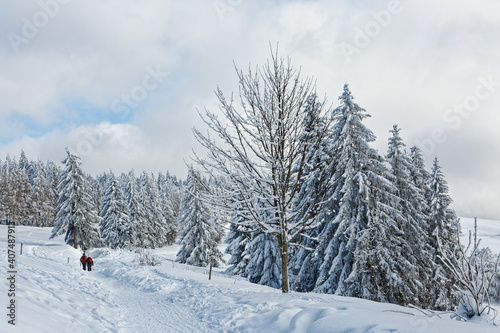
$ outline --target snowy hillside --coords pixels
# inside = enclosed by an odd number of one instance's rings
[[[16,259],[14,269],[16,273],[9,273],[7,227],[2,225],[0,229],[0,252],[2,256],[1,275],[3,318],[0,322],[0,332],[205,332],[391,332],[498,332],[500,328],[480,323],[465,323],[451,320],[449,314],[443,313],[430,317],[418,310],[389,304],[382,304],[358,299],[311,293],[307,294],[295,293],[283,294],[278,290],[249,283],[242,278],[228,276],[222,273],[223,269],[217,269],[209,282],[207,269],[183,265],[173,262],[178,246],[167,247],[152,251],[163,260],[161,266],[145,267],[138,265],[135,253],[117,250],[94,250],[89,253],[95,260],[95,270],[91,272],[82,271],[78,262],[80,252],[64,244],[62,237],[49,240],[50,228],[15,227]],[[478,226],[483,246],[488,246],[495,252],[500,252],[500,221],[479,220]],[[8,324],[9,303],[13,298],[15,302],[15,326]],[[463,230],[473,227],[473,219],[462,219]],[[15,289],[15,298],[8,296],[8,290]],[[18,253],[23,242],[23,254]],[[15,280],[9,280],[14,274]]]

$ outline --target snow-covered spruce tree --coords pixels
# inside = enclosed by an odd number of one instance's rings
[[[147,243],[148,238],[146,234],[147,216],[138,188],[137,180],[133,170],[129,172],[124,193],[125,200],[127,207],[129,227],[128,228],[129,232],[128,236],[129,242],[129,246],[134,247],[146,248],[148,244]]]
[[[159,200],[159,205],[160,211],[163,215],[165,219],[167,232],[166,235],[166,241],[167,245],[171,245],[175,242],[177,235],[177,228],[176,217],[174,214],[171,203],[168,197],[169,195],[167,185],[167,180],[163,174],[159,174],[157,179]]]
[[[139,226],[141,233],[144,233],[143,238],[144,244],[146,248],[156,248],[161,247],[167,244],[167,235],[169,231],[166,219],[161,211],[160,199],[157,185],[153,178],[149,176],[146,172],[143,172],[139,180],[140,194],[140,199],[144,206],[145,218],[146,216],[145,224]]]
[[[268,286],[275,288],[280,288],[281,284],[281,259],[277,239],[273,236],[260,231],[252,233],[252,237],[248,245],[247,250],[250,259],[246,267],[244,276],[246,276],[250,282]]]
[[[21,152],[21,156],[18,163],[13,159],[7,156],[5,163],[0,163],[0,185],[1,189],[0,196],[0,219],[8,219],[18,224],[18,223],[40,226],[53,226],[57,201],[57,183],[54,188],[52,177],[55,172],[56,183],[58,180],[57,169],[52,163],[48,163],[46,168],[41,161],[36,162],[28,161],[24,152]]]
[[[392,135],[389,139],[386,159],[390,165],[398,199],[395,207],[402,212],[403,218],[398,228],[404,231],[400,244],[400,254],[412,265],[401,271],[402,278],[412,291],[413,295],[419,299],[416,303],[410,299],[408,301],[416,305],[428,308],[434,306],[436,291],[434,287],[437,278],[432,275],[436,270],[432,255],[432,250],[430,246],[426,232],[428,228],[428,209],[425,197],[425,192],[415,185],[411,176],[411,172],[413,168],[411,160],[404,150],[405,145],[399,134],[400,130],[396,124],[390,132]]]
[[[428,200],[429,210],[430,208],[429,217],[430,235],[431,243],[434,249],[437,249],[437,237],[439,237],[442,247],[446,250],[450,250],[455,246],[456,234],[456,214],[450,207],[452,201],[448,193],[448,186],[440,166],[438,158],[436,157],[433,162],[430,181],[430,194]]]
[[[8,215],[8,197],[7,193],[8,189],[8,184],[6,171],[3,164],[0,159],[0,222],[1,222],[7,219]]]
[[[237,69],[240,87],[240,106],[227,99],[219,88],[216,92],[220,105],[220,110],[225,118],[222,122],[216,114],[207,110],[203,118],[210,131],[220,138],[216,140],[194,128],[195,136],[201,145],[209,151],[206,159],[196,158],[197,162],[207,171],[222,174],[230,184],[231,191],[212,198],[219,205],[231,210],[235,198],[241,198],[242,204],[237,204],[239,209],[244,208],[251,219],[247,223],[251,226],[276,237],[281,256],[282,292],[289,292],[288,265],[290,241],[294,241],[302,232],[313,224],[314,220],[298,219],[298,212],[294,210],[294,202],[301,186],[308,176],[303,172],[310,161],[306,156],[315,156],[302,148],[299,138],[304,131],[305,117],[304,107],[308,98],[314,91],[313,79],[301,79],[300,73],[291,66],[290,61],[286,61],[273,54],[270,62],[255,73],[250,69],[247,75]],[[265,201],[268,214],[260,214],[258,201]],[[314,200],[321,202],[324,190],[320,188]],[[310,147],[318,148],[323,138],[311,143]],[[311,122],[319,122],[321,117],[317,117]],[[298,165],[299,159],[303,162]]]
[[[430,181],[431,177],[429,172],[426,170],[424,157],[419,147],[415,146],[410,148],[410,158],[411,162],[410,177],[414,185],[424,194],[424,198],[426,198],[425,206],[422,207],[425,211],[425,215],[429,216],[429,209],[427,199],[430,194]]]
[[[322,105],[317,101],[317,97],[314,93],[308,99],[304,109],[306,113],[304,131],[300,139],[302,149],[308,152],[305,156],[309,161],[303,171],[306,176],[295,199],[295,205],[294,209],[298,212],[297,219],[311,219],[315,221],[310,228],[306,228],[298,238],[296,244],[292,244],[290,260],[290,278],[292,289],[299,291],[311,291],[314,287],[318,270],[313,264],[312,259],[318,240],[318,236],[324,226],[324,221],[333,215],[328,198],[320,204],[317,200],[310,199],[322,194],[318,190],[322,185],[324,175],[333,174],[332,165],[332,155],[330,150],[331,138],[325,135],[324,131],[329,129],[328,122],[325,116],[319,114]],[[321,136],[328,138],[321,141],[319,149],[310,145],[316,143]],[[300,166],[302,158],[296,164]]]
[[[33,181],[36,175],[36,171],[33,162],[28,160],[23,149],[21,152],[18,164],[18,170],[20,171],[24,171],[27,177],[28,181],[31,186],[35,183]]]
[[[14,174],[17,170],[17,163],[11,159],[10,155],[7,155],[4,163],[2,167],[2,180],[1,205],[3,206],[2,219],[12,221],[16,223],[17,218],[14,217],[15,211],[15,188],[13,180],[14,180]]]
[[[413,295],[401,276],[401,270],[411,266],[400,255],[398,247],[403,231],[398,228],[403,218],[400,211],[394,208],[397,202],[396,189],[392,181],[392,176],[385,165],[385,160],[368,144],[375,140],[375,136],[361,121],[369,116],[366,111],[353,102],[353,98],[346,83],[341,98],[341,105],[333,111],[333,149],[335,165],[331,190],[327,196],[333,200],[331,208],[335,213],[334,218],[327,222],[319,237],[320,241],[315,251],[315,264],[319,268],[315,291],[365,298],[384,302],[405,303],[407,294]]]
[[[53,218],[51,222],[50,227],[54,225],[55,218],[58,198],[58,185],[60,177],[61,172],[61,168],[57,166],[53,161],[47,161],[46,166],[46,178],[49,184],[50,190],[49,195],[51,202],[51,206],[54,207]]]
[[[29,182],[29,178],[27,173],[25,169],[19,169],[15,174],[15,180],[14,180],[16,188],[15,195],[16,214],[19,222],[23,224],[32,224],[34,212],[32,204],[33,200],[33,192],[31,184]]]
[[[81,169],[80,157],[71,153],[66,149],[68,156],[63,162],[65,167],[62,173],[58,188],[59,195],[55,225],[52,231],[50,238],[64,234],[66,243],[77,248],[80,246],[83,250],[102,245],[98,230],[98,225],[99,219],[97,209],[94,205],[89,190],[87,180]]]
[[[236,275],[240,275],[246,277],[246,268],[250,259],[248,247],[252,237],[253,228],[249,227],[250,223],[246,222],[251,218],[245,215],[245,208],[239,208],[235,205],[232,212],[229,223],[229,231],[225,240],[225,242],[229,244],[225,249],[225,253],[230,254],[231,256],[228,262],[228,267],[226,272]],[[242,204],[242,200],[235,199],[235,204]]]
[[[13,173],[17,170],[16,162],[11,159],[10,155],[7,155],[4,163],[2,167],[2,191],[0,195],[2,196],[2,204],[3,208],[2,219],[3,219],[15,222],[14,216],[15,212],[15,188],[13,182],[14,177]]]
[[[428,195],[427,202],[429,209],[429,221],[427,229],[427,235],[431,248],[433,260],[438,267],[435,273],[436,285],[434,289],[435,295],[435,308],[447,310],[454,307],[456,303],[456,298],[453,293],[454,285],[457,283],[456,278],[438,257],[439,253],[437,240],[439,239],[444,252],[455,252],[457,233],[457,220],[455,212],[450,207],[452,201],[448,193],[448,186],[436,156],[433,162],[429,181],[428,185],[430,189]]]
[[[51,187],[49,182],[46,178],[46,173],[43,164],[39,163],[36,171],[36,175],[33,181],[34,182],[33,189],[33,194],[34,224],[38,226],[53,226],[55,217],[56,207],[54,204],[54,194]]]
[[[182,196],[182,184],[176,177],[171,175],[167,171],[166,180],[166,190],[169,207],[173,217],[176,221],[179,215]]]
[[[32,188],[25,168],[20,168],[18,163],[13,159],[7,156],[4,168],[4,172],[6,191],[4,194],[4,204],[7,218],[16,224],[26,224],[31,222],[34,212],[32,208],[33,197]]]
[[[227,263],[229,265],[226,271],[228,273],[236,275],[246,276],[246,268],[250,259],[250,256],[248,252],[248,248],[252,235],[248,227],[243,226],[236,223],[230,222],[230,230],[227,236],[226,241],[229,245],[225,248],[225,253],[232,255]],[[236,215],[232,218],[238,218]]]
[[[218,236],[217,231],[214,225],[214,220],[211,216],[210,211],[206,206],[201,199],[206,188],[201,177],[200,173],[190,168],[188,173],[184,195],[182,202],[179,223],[181,227],[180,236],[180,243],[181,247],[177,255],[177,261],[181,263],[202,267],[212,264],[212,266],[217,267],[223,262],[222,253],[218,250],[216,241],[215,240]]]
[[[231,219],[230,215],[225,209],[221,208],[216,205],[209,205],[210,210],[214,220],[214,226],[217,232],[216,242],[221,243],[226,236],[226,228],[229,223]],[[223,195],[226,187],[225,179],[222,177],[217,177],[210,176],[206,183],[208,190],[207,192],[213,195]]]
[[[101,237],[108,246],[114,249],[117,248],[122,248],[129,244],[129,224],[128,217],[126,213],[127,209],[120,186],[113,173],[110,172],[106,189],[101,208],[100,215],[101,219],[99,225]]]

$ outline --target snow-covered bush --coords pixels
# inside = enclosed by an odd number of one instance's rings
[[[144,266],[156,266],[161,264],[161,259],[157,256],[150,252],[152,251],[147,251],[143,249],[139,249],[135,251],[137,254],[135,260],[137,262],[141,265]]]
[[[469,231],[469,241],[467,247],[464,248],[460,243],[457,232],[458,243],[454,250],[447,249],[443,249],[438,239],[439,248],[441,253],[440,257],[444,264],[452,273],[457,282],[455,286],[459,300],[459,306],[457,314],[461,319],[468,320],[475,317],[480,317],[485,315],[494,319],[497,311],[491,307],[490,298],[490,294],[496,277],[500,272],[500,254],[495,261],[491,260],[491,253],[489,249],[479,248],[480,240],[477,239],[477,221],[475,221],[474,238],[472,242],[472,233]],[[457,221],[457,229],[459,224]]]
[[[500,272],[493,281],[492,284],[491,289],[491,293],[490,295],[491,301],[498,302],[500,303]]]

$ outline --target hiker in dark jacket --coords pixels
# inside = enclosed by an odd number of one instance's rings
[[[90,271],[92,270],[93,262],[93,261],[91,257],[87,257],[87,270]]]
[[[82,256],[81,255],[80,261],[83,267],[83,270],[86,270],[87,264],[87,258],[84,252]]]

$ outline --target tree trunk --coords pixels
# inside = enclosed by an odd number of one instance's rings
[[[209,274],[209,280],[211,280],[212,271],[212,267],[213,267],[212,263],[210,263]]]
[[[74,224],[73,230],[74,234],[74,248],[76,249],[78,248],[77,241],[77,228]]]
[[[288,293],[289,291],[288,267],[288,242],[287,237],[285,233],[284,233],[280,235],[279,234],[278,240],[280,248],[282,265],[282,292],[284,293]]]

